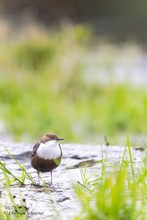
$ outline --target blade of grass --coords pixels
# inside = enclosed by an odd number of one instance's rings
[[[122,171],[124,167],[125,166],[123,165],[128,166],[128,162],[125,160],[125,156],[127,148],[125,145],[125,148],[123,152],[122,159],[120,165],[120,171]]]
[[[133,164],[133,160],[132,155],[130,143],[130,140],[127,136],[127,146],[129,154],[130,163],[132,175],[133,181],[135,184],[135,173]]]
[[[32,176],[30,176],[32,175],[28,173],[24,167],[24,166],[19,163],[18,160],[16,160],[14,156],[7,150],[7,148],[2,145],[5,150],[12,159],[14,159],[17,164],[26,175],[30,181],[34,184],[35,184],[35,181],[34,181]]]
[[[19,183],[24,184],[21,180],[19,180],[12,172],[11,173],[1,161],[0,164],[0,168],[3,172],[4,174],[8,174],[12,176],[13,178],[19,182]]]

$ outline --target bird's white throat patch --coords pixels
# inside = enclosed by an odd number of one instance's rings
[[[41,143],[38,149],[37,150],[37,154],[40,158],[47,159],[55,159],[61,156],[61,151],[59,147],[58,142],[55,140],[51,141],[49,141],[45,143]]]

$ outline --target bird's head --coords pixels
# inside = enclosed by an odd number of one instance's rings
[[[54,141],[54,140],[58,141],[65,140],[63,138],[59,138],[56,134],[53,133],[49,133],[45,135],[41,138],[40,142],[43,143],[50,141]]]

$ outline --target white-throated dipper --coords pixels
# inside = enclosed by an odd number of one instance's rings
[[[59,138],[56,134],[52,133],[50,133],[45,135],[34,145],[31,157],[31,164],[33,168],[37,170],[38,177],[38,181],[40,177],[41,178],[39,174],[41,173],[39,172],[50,172],[51,174],[51,185],[52,183],[52,171],[59,166],[61,161],[62,155],[62,150],[60,144],[57,142],[65,139],[61,138]]]

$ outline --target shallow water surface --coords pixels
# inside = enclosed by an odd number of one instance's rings
[[[14,200],[18,205],[23,203],[22,202],[25,198],[24,206],[28,208],[26,212],[30,219],[70,219],[78,213],[80,209],[76,196],[73,189],[72,185],[78,182],[82,182],[80,171],[86,164],[87,170],[86,168],[87,175],[92,174],[94,178],[96,177],[100,177],[101,173],[102,159],[106,157],[106,168],[109,173],[113,169],[113,165],[119,165],[122,159],[125,147],[115,146],[84,145],[76,144],[63,144],[62,147],[63,152],[63,156],[61,164],[53,173],[53,187],[49,184],[45,187],[37,185],[35,186],[28,180],[25,181],[25,185],[20,187],[14,183],[10,188],[12,195],[16,197]],[[30,163],[30,159],[31,151],[34,145],[19,143],[1,142],[0,147],[1,156],[0,157],[1,161],[6,163],[6,167],[10,170],[18,177],[21,172],[21,170],[13,159],[11,159],[2,146],[5,146],[9,151],[21,164],[25,166],[26,170],[31,174],[37,184],[38,181],[37,174],[35,170],[31,167]],[[1,195],[0,202],[8,213],[15,214],[13,207],[8,194],[8,190],[1,182],[1,186],[0,184],[2,194]],[[135,168],[138,170],[144,156],[144,152],[139,149],[131,148]],[[50,183],[50,173],[44,173],[40,175],[46,183]],[[125,159],[129,161],[129,156],[126,152],[126,157]],[[4,177],[2,171],[0,174],[0,178]]]

